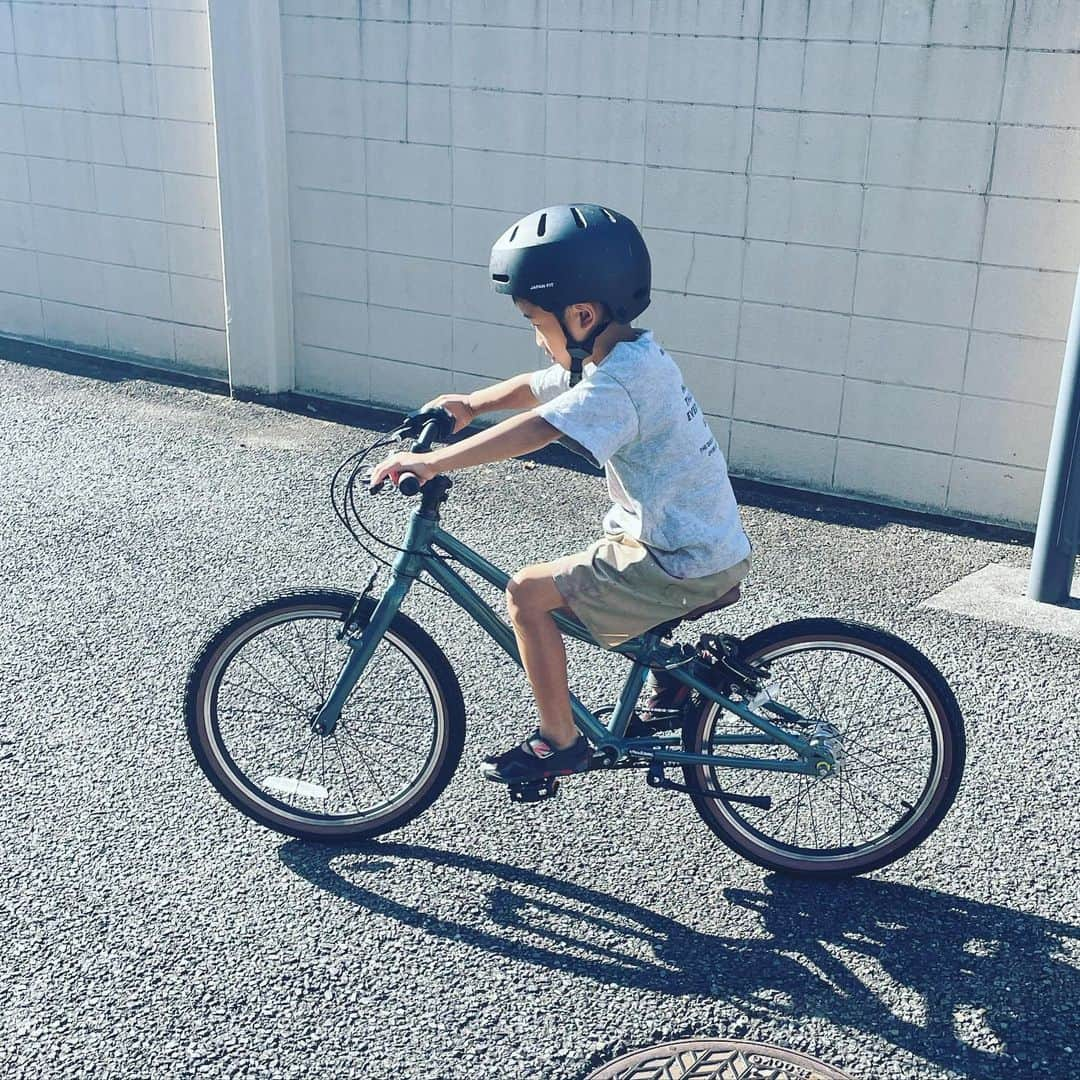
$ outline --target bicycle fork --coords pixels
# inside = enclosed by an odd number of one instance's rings
[[[408,531],[405,548],[394,561],[392,580],[378,601],[369,622],[356,634],[351,625],[361,600],[369,592],[378,571],[373,572],[338,637],[346,642],[352,652],[342,669],[329,696],[312,721],[311,728],[317,735],[328,736],[334,732],[346,701],[369,663],[380,641],[399,610],[422,565],[422,555],[417,553],[416,541],[422,539],[423,526],[415,515]]]

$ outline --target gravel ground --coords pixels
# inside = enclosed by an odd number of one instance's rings
[[[3,587],[0,776],[4,798],[0,1064],[6,1077],[494,1077],[575,1080],[626,1049],[681,1036],[753,1038],[801,1049],[862,1079],[1077,1077],[1078,932],[1075,689],[1080,683],[1080,648],[1071,642],[922,608],[917,603],[989,561],[1025,565],[1031,555],[1021,536],[737,484],[757,562],[742,599],[721,623],[741,635],[784,619],[816,614],[857,618],[894,630],[931,655],[954,687],[967,719],[969,766],[958,801],[938,832],[905,860],[868,878],[830,886],[791,882],[738,859],[712,837],[683,796],[648,791],[639,775],[580,778],[554,803],[518,808],[476,775],[475,759],[524,732],[533,720],[524,678],[462,615],[422,589],[407,604],[454,661],[465,691],[470,727],[462,766],[441,799],[416,822],[379,844],[344,852],[285,839],[251,824],[216,795],[195,765],[182,731],[181,698],[186,669],[203,641],[226,616],[260,596],[303,584],[359,586],[369,564],[334,518],[326,495],[329,475],[371,432],[122,371],[104,377],[0,362],[0,418],[6,452],[0,578]],[[584,545],[596,530],[604,493],[593,475],[512,461],[460,476],[445,520],[460,536],[509,568]],[[586,701],[605,700],[618,667],[575,652],[572,666]],[[399,536],[408,504],[390,495],[370,502],[373,523]]]

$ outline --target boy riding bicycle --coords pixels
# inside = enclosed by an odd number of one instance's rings
[[[592,749],[574,725],[570,706],[565,646],[551,611],[568,609],[600,643],[610,649],[658,624],[678,618],[729,593],[750,571],[751,544],[743,529],[723,454],[677,367],[649,332],[630,325],[650,304],[651,264],[644,240],[631,220],[598,205],[553,206],[521,218],[493,245],[489,271],[496,291],[510,295],[552,361],[547,370],[525,373],[469,395],[442,395],[427,404],[450,412],[458,432],[486,411],[519,410],[519,414],[456,444],[424,454],[395,453],[373,469],[371,485],[410,471],[423,482],[440,473],[526,454],[561,439],[604,466],[613,505],[603,521],[604,535],[584,551],[519,570],[507,589],[508,608],[522,661],[541,715],[538,730],[510,750],[485,759],[482,770],[489,779],[513,784],[586,770]],[[663,705],[668,688],[659,672],[652,677],[652,707]]]

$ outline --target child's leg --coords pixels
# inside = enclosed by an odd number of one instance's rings
[[[550,613],[557,609],[566,609],[566,603],[557,589],[552,576],[558,564],[546,563],[525,568],[513,577],[507,589],[507,603],[524,668],[534,694],[540,716],[540,732],[557,750],[575,744],[578,734],[572,718],[569,699],[566,652],[562,636]]]

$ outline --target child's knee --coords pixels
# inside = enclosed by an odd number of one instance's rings
[[[520,619],[545,613],[560,605],[561,601],[550,575],[538,567],[527,567],[515,574],[510,580],[506,589],[507,607],[512,620],[516,621]]]
[[[511,618],[515,620],[529,609],[529,598],[530,590],[527,577],[525,577],[526,571],[520,571],[509,580],[505,591],[507,608]]]

